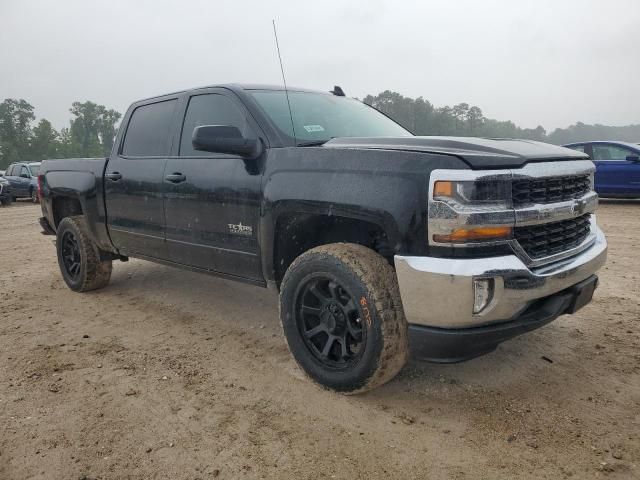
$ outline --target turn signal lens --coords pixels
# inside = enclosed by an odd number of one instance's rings
[[[461,243],[485,240],[504,239],[512,238],[512,227],[480,227],[478,228],[464,229],[460,228],[455,230],[449,234],[440,235],[438,234],[433,236],[434,241],[442,243]]]
[[[436,181],[434,185],[433,196],[436,197],[453,197],[454,191],[454,183],[450,181]]]

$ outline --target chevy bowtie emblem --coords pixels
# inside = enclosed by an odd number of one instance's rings
[[[583,214],[587,203],[586,200],[576,200],[573,205],[571,211],[572,209],[572,213],[576,216],[579,216]]]

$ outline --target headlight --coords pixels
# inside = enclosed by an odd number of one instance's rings
[[[498,204],[507,207],[510,201],[510,182],[499,180],[493,181],[489,180],[487,181],[436,181],[434,185],[433,194],[434,200],[449,201],[454,201],[463,204],[490,204],[494,205]]]
[[[447,172],[435,180],[431,187],[429,203],[429,244],[434,245],[443,245],[462,246],[472,244],[488,244],[513,239],[514,214],[512,209],[511,192],[511,179],[510,174],[499,176],[491,175],[475,180],[459,179],[446,179],[452,172]]]

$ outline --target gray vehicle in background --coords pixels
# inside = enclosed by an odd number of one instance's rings
[[[11,191],[9,181],[0,174],[0,205],[9,205],[12,201]]]
[[[23,198],[29,198],[35,203],[39,202],[37,190],[37,178],[41,163],[39,162],[18,162],[10,164],[3,177],[9,182],[10,186],[12,199]]]

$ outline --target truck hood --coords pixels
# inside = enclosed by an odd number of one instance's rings
[[[541,142],[529,140],[505,139],[495,139],[468,137],[412,136],[414,137],[373,137],[369,138],[357,137],[334,138],[322,146],[327,148],[379,149],[384,150],[422,152],[455,156],[463,160],[473,169],[512,168],[519,168],[530,162],[565,160],[582,160],[590,158],[585,153]]]

